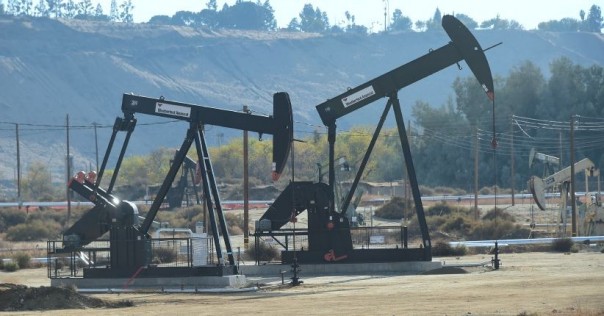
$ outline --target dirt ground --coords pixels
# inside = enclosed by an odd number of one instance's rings
[[[301,274],[302,285],[296,287],[280,286],[280,280],[253,279],[249,280],[260,285],[257,291],[241,293],[201,294],[172,294],[150,293],[128,294],[96,294],[91,296],[109,301],[131,301],[135,306],[114,309],[100,308],[87,308],[85,314],[90,315],[315,315],[604,315],[604,254],[599,246],[576,253],[529,253],[501,255],[502,265],[498,271],[487,268],[465,268],[468,273],[458,274],[399,275],[379,276],[346,276],[312,277]],[[45,268],[20,270],[12,273],[0,272],[0,282],[19,284],[36,287],[49,285]],[[449,266],[453,266],[490,261],[490,255],[474,255],[458,258],[435,258]],[[44,315],[81,315],[82,309],[44,311]],[[11,315],[38,315],[43,312],[10,312]]]

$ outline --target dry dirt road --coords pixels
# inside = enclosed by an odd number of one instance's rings
[[[457,274],[391,276],[350,276],[313,277],[300,275],[304,283],[297,287],[281,287],[277,281],[260,287],[259,291],[233,294],[98,294],[93,296],[109,300],[131,300],[136,306],[117,309],[100,309],[43,311],[44,315],[162,315],[424,315],[604,315],[604,254],[599,247],[571,254],[555,253],[501,254],[502,265],[500,269],[492,271],[486,268],[468,268],[469,273]],[[45,269],[33,269],[10,273],[0,272],[0,281],[34,286],[49,285]],[[449,265],[483,262],[491,259],[490,255],[474,255],[459,258],[439,258]],[[42,312],[11,312],[10,315],[40,315]]]

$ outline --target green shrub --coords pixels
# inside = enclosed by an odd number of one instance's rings
[[[0,257],[0,270],[3,270],[4,268],[4,259]]]
[[[272,246],[266,243],[261,241],[258,248],[254,246],[249,247],[244,256],[248,260],[253,260],[257,259],[260,261],[272,261],[279,257],[279,251]]]
[[[10,241],[35,241],[46,240],[55,238],[60,234],[61,228],[59,224],[53,221],[45,222],[41,220],[28,221],[28,222],[11,227],[7,229],[5,238]]]
[[[22,252],[18,252],[20,253],[16,253],[13,257],[13,261],[16,262],[21,269],[27,268],[31,267],[31,257],[29,254]]]
[[[452,247],[448,242],[442,241],[437,241],[436,243],[432,245],[432,255],[441,257],[446,256],[462,256],[466,254],[468,249],[464,246],[460,246]]]
[[[4,271],[9,272],[13,272],[18,270],[19,268],[19,266],[17,262],[11,261],[9,262],[4,263]]]
[[[552,242],[552,248],[551,246],[552,251],[559,252],[570,252],[573,245],[574,245],[573,241],[569,238],[558,238],[553,241]]]

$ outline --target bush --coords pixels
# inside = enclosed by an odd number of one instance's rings
[[[18,270],[19,268],[19,266],[17,262],[11,261],[12,262],[8,262],[4,263],[3,268],[4,266],[4,271],[9,272],[13,272]]]
[[[13,261],[17,263],[18,267],[22,269],[31,267],[31,257],[29,254],[22,252],[18,252],[20,253],[16,253],[13,257]]]
[[[432,245],[432,255],[435,256],[462,256],[466,254],[468,249],[464,246],[451,247],[449,243],[444,241],[437,241],[436,243]]]
[[[241,227],[233,225],[234,226],[229,226],[228,229],[230,235],[243,235],[244,233]]]
[[[248,260],[271,261],[272,261],[279,257],[279,251],[272,246],[266,243],[261,241],[258,248],[255,247],[255,245],[249,248],[245,253],[245,258]]]
[[[0,213],[0,232],[4,232],[10,227],[15,226],[19,224],[25,223],[27,216],[26,212],[23,210],[19,210],[15,208],[12,208],[4,210]]]
[[[414,209],[414,204],[410,201],[406,202],[403,198],[399,197],[393,197],[391,200],[375,211],[375,216],[386,219],[399,220],[403,218],[407,214],[409,214],[404,206],[409,205],[411,209]]]
[[[570,238],[557,238],[559,239],[555,239],[552,243],[552,248],[551,246],[552,251],[559,252],[570,252],[572,247],[574,243],[573,242]]]
[[[484,216],[483,219],[485,220],[489,220],[508,221],[515,222],[515,217],[507,212],[499,208],[489,210]]]
[[[462,216],[456,215],[458,216],[448,216],[445,220],[439,227],[441,231],[449,233],[457,233],[466,236],[477,224],[474,220],[466,216]]]
[[[467,239],[471,240],[490,239],[500,239],[507,238],[511,239],[518,238],[528,238],[531,229],[525,228],[510,221],[498,220],[483,220],[471,229],[468,233]]]
[[[236,235],[236,231],[243,233],[244,221],[242,214],[237,215],[233,213],[225,213],[225,220],[230,232],[231,232]]]
[[[9,228],[6,232],[6,239],[10,241],[36,241],[52,239],[58,236],[60,233],[61,228],[59,224],[53,221],[45,222],[41,220],[32,220],[32,221],[17,225]]]
[[[162,248],[157,248],[153,249],[153,257],[152,262],[159,264],[164,263],[170,263],[175,261],[177,257],[177,254],[175,249],[167,247],[160,247]]]

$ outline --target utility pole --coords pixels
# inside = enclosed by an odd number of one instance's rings
[[[516,205],[515,204],[515,193],[514,195],[515,189],[515,166],[514,162],[515,158],[514,153],[514,129],[513,118],[512,116],[510,130],[511,128],[511,190],[512,206]]]
[[[93,121],[94,130],[95,144],[95,148],[96,162],[95,169],[98,175],[99,162],[98,147],[98,142],[97,131],[98,123],[94,122]]]
[[[559,164],[557,169],[556,172],[561,170],[564,165],[563,162],[563,156],[562,139],[562,130],[560,130],[559,133],[559,147],[560,151],[559,160]]]
[[[571,114],[570,121],[570,155],[571,177],[570,183],[571,191],[571,210],[572,208],[571,217],[572,215],[571,221],[572,237],[575,237],[577,234],[576,211],[576,206],[575,189],[576,191],[575,182],[575,169],[574,162],[575,164],[574,145],[574,122],[575,116]],[[566,219],[566,204],[564,207],[564,215]]]
[[[70,149],[69,124],[69,116],[67,113],[66,118],[66,143],[67,151],[66,149],[67,154],[66,159],[66,172],[67,182],[69,181],[71,174],[71,167],[70,162],[71,164]],[[67,210],[67,220],[65,224],[66,227],[68,227],[70,222],[71,212],[71,200],[70,195],[69,188],[70,187],[66,186]]]
[[[475,128],[475,144],[474,171],[474,208],[475,212],[474,216],[475,220],[478,220],[479,216],[478,207],[478,167],[479,147],[478,130],[476,126]]]
[[[410,208],[410,201],[409,197],[411,194],[410,190],[408,173],[405,171],[405,189],[404,193],[405,203],[405,209],[407,212]],[[408,122],[408,133],[407,131],[409,145],[411,146],[412,140],[411,135],[412,137],[411,130],[411,123],[409,119]],[[407,217],[407,214],[404,215]],[[405,168],[402,169],[405,170]]]
[[[22,202],[21,193],[21,174],[20,157],[20,153],[19,132],[19,125],[17,122],[15,125],[16,138],[16,142],[17,164],[17,196],[18,208],[21,209]]]
[[[244,223],[243,227],[244,235],[244,248],[248,250],[249,238],[249,176],[248,149],[248,131],[244,129],[243,134],[243,162],[244,166],[243,175],[243,184],[244,216]],[[243,110],[244,113],[250,114],[248,107],[244,105]]]
[[[384,4],[384,32],[387,32],[387,19],[389,8],[389,0],[383,0]]]

